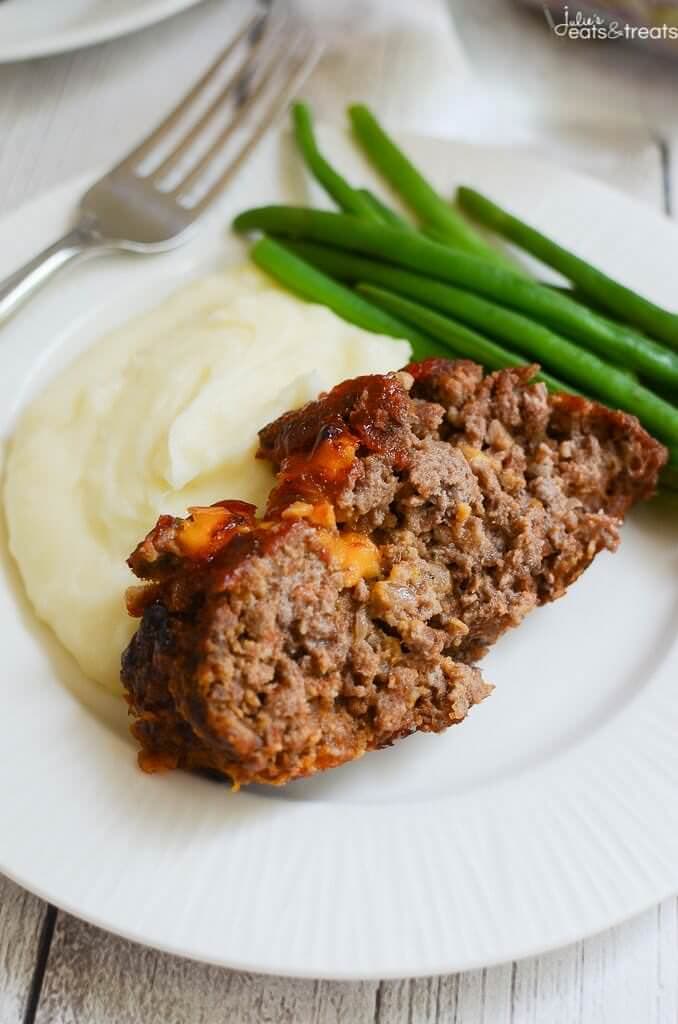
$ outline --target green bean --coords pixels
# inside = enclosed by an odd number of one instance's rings
[[[399,214],[381,200],[377,195],[367,188],[361,188],[357,190],[371,205],[373,209],[378,215],[379,219],[385,223],[403,229],[414,230],[412,226]]]
[[[302,258],[331,276],[342,280],[382,285],[392,291],[419,300],[424,304],[450,314],[457,320],[465,322],[509,343],[513,347],[521,347],[515,337],[534,338],[534,346],[539,346],[541,339],[555,336],[548,329],[520,315],[479,298],[475,295],[431,279],[378,262],[310,243],[292,243],[289,248]],[[617,367],[618,371],[636,382],[639,378],[633,371]],[[540,351],[539,360],[546,362],[545,356]],[[530,350],[529,354],[534,356],[534,351]]]
[[[669,448],[669,461],[662,471],[660,478],[660,484],[663,489],[667,489],[673,491],[678,491],[678,447]]]
[[[509,321],[502,320],[504,316],[511,317],[516,334],[512,341],[536,359],[541,359],[556,371],[588,393],[592,392],[609,405],[623,409],[637,416],[649,431],[671,444],[678,444],[678,410],[610,365],[562,338],[544,330],[538,339],[532,331],[527,337],[521,331],[523,318],[499,309],[491,318],[494,329],[500,322],[503,330],[508,330]],[[434,317],[439,317],[427,308],[384,289],[371,285],[359,285],[359,291],[387,311],[426,329],[429,334],[436,335]]]
[[[550,282],[539,281],[545,286],[559,293],[567,296],[578,303],[591,309],[600,316],[606,317],[613,323],[620,327],[628,327],[628,324],[624,324],[619,320],[614,318],[610,312],[603,308],[601,304],[587,295],[574,285],[570,284],[554,284]]]
[[[600,312],[600,306],[595,305],[587,296],[571,284],[556,284],[546,281],[540,281],[540,283],[558,293],[563,294],[571,298],[584,305],[588,305],[597,312]]]
[[[442,245],[448,246],[451,244],[448,236],[436,226],[428,224],[423,224],[420,229],[423,235],[435,242]]]
[[[426,325],[427,333],[452,346],[458,355],[476,362],[493,371],[514,367],[533,365],[531,361],[498,345],[462,324],[425,308],[414,304],[382,289],[368,284],[358,284],[358,291],[362,294],[369,295],[374,303],[385,309],[401,304],[406,320],[412,322],[416,321],[420,327]],[[533,379],[545,382],[551,391],[570,391],[574,390],[545,372],[537,371]]]
[[[661,397],[678,409],[678,392],[676,389],[672,389],[648,382],[641,377],[639,377],[640,382],[651,388],[653,390]]]
[[[241,231],[261,230],[290,237],[324,242],[377,257],[479,293],[498,303],[518,310],[594,350],[597,354],[642,373],[648,377],[672,384],[678,381],[678,357],[668,349],[597,314],[554,290],[522,276],[507,268],[427,239],[417,232],[407,231],[345,215],[294,207],[270,206],[247,211],[235,219],[234,228]]]
[[[623,285],[500,207],[484,196],[469,188],[459,188],[457,195],[458,204],[475,219],[516,244],[563,274],[588,296],[598,302],[607,310],[624,320],[648,332],[678,350],[678,315],[662,308]]]
[[[599,303],[589,297],[574,286],[570,284],[561,285],[541,281],[540,283],[558,293],[562,294],[576,302],[591,309],[597,314],[601,316],[609,316],[606,310],[602,309]],[[619,321],[615,321],[618,326],[624,326]]]
[[[548,282],[542,282],[547,287],[570,298],[578,304],[589,308],[600,317],[605,319],[616,330],[622,329],[626,333],[627,326],[612,318],[594,301],[574,287],[567,285],[555,285]],[[648,386],[659,393],[662,397],[666,397],[664,390],[655,379],[654,383],[650,380]],[[617,367],[623,369],[627,374],[644,383],[637,371],[621,366]],[[647,340],[652,342],[652,338]]]
[[[368,109],[361,105],[352,105],[348,110],[355,136],[368,158],[405,202],[419,217],[423,223],[436,227],[451,242],[462,248],[479,254],[493,260],[502,260],[501,256],[439,195],[382,128]]]
[[[250,255],[254,262],[291,291],[309,301],[325,305],[342,318],[371,332],[409,341],[412,349],[412,357],[416,360],[448,354],[437,342],[423,334],[410,324],[398,320],[367,300],[332,280],[272,239],[262,238],[252,247]]]
[[[310,108],[304,103],[298,102],[292,105],[292,117],[296,142],[310,171],[340,208],[344,211],[374,220],[382,219],[370,203],[359,190],[355,189],[335,170],[321,153],[318,148],[315,136]]]
[[[502,251],[493,249],[490,262],[495,262],[521,276],[531,279],[529,274],[515,261]],[[455,244],[451,242],[448,236],[435,225],[423,224],[420,228],[421,233],[430,240],[447,247],[455,248]],[[483,255],[480,252],[476,255]]]
[[[344,280],[387,284],[407,294],[407,280],[438,286],[438,282],[429,282],[419,276],[345,253],[308,243],[288,242],[288,249],[309,264],[314,266],[332,277]],[[473,359],[492,371],[512,366],[527,365],[530,361],[502,347],[458,322],[447,319],[440,340],[451,342],[455,339],[454,350],[457,355]],[[537,379],[545,380],[553,390],[576,390],[546,374],[539,374]]]

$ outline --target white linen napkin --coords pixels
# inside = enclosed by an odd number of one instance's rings
[[[435,134],[449,134],[450,108],[469,81],[468,67],[445,0],[345,0],[341,3],[327,3],[316,0],[294,0],[293,8],[305,22],[314,26],[326,48],[320,63],[305,85],[303,97],[312,101],[316,115],[342,124],[347,104],[354,101],[364,102],[383,118],[406,129]]]
[[[654,134],[626,101],[611,109],[605,83],[616,71],[587,50],[561,52],[542,23],[509,3],[489,0],[487,9],[470,9],[468,0],[348,0],[341,3],[293,0],[294,11],[318,32],[326,47],[323,57],[302,91],[319,119],[345,124],[345,108],[352,101],[366,102],[388,125],[404,130],[521,147],[587,173],[656,204],[661,191],[662,163]],[[567,69],[587,81],[588,103],[581,103],[581,87]],[[455,29],[454,16],[458,18],[462,31]]]

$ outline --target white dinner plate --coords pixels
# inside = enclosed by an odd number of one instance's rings
[[[0,0],[0,63],[49,55],[95,44],[141,29],[201,2],[201,0]]]
[[[605,928],[665,897],[678,887],[678,505],[659,498],[630,514],[617,555],[603,554],[565,598],[532,614],[520,628],[501,639],[484,665],[497,690],[461,725],[441,736],[417,735],[344,768],[278,790],[261,787],[233,794],[228,786],[178,772],[153,777],[139,772],[122,702],[81,677],[71,659],[34,619],[8,555],[0,579],[0,742],[5,777],[0,790],[0,870],[59,907],[131,939],[187,956],[247,970],[353,979],[449,972],[534,954]],[[113,256],[70,269],[0,332],[0,415],[3,436],[9,435],[18,411],[44,380],[106,329],[158,300],[183,280],[245,252],[227,230],[231,215],[251,204],[309,198],[305,177],[286,137],[272,135],[239,177],[204,231],[183,248],[163,257]],[[606,187],[508,149],[405,136],[403,142],[446,195],[462,180],[483,189],[661,303],[674,304],[678,233],[668,221]],[[0,274],[65,227],[83,180],[38,199],[0,223]],[[327,128],[320,138],[351,179],[378,186],[344,134]]]

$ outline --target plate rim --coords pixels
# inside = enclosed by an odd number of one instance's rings
[[[199,4],[204,0],[147,0],[147,7],[108,17],[96,28],[87,25],[60,31],[51,40],[41,34],[6,47],[0,40],[0,64],[19,62],[32,59],[52,56],[95,45],[124,36],[148,27]]]

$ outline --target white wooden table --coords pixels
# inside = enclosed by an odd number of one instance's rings
[[[131,1024],[303,1022],[510,1024],[538,1021],[550,1024],[674,1024],[678,1019],[678,903],[673,899],[606,933],[538,958],[444,978],[350,984],[250,976],[191,963],[132,945],[63,914],[0,877],[0,1024]],[[540,18],[518,9],[507,0],[449,0],[474,78],[466,78],[460,51],[438,0],[311,3],[306,8],[324,21],[332,42],[324,64],[306,90],[324,116],[338,116],[347,99],[367,98],[385,117],[423,131],[511,141],[546,151],[552,158],[588,171],[672,214],[674,141],[678,132],[678,67],[614,45],[566,44],[549,37]],[[111,161],[146,130],[214,53],[244,0],[209,0],[201,7],[136,36],[74,55],[0,68],[0,213],[82,169]]]

